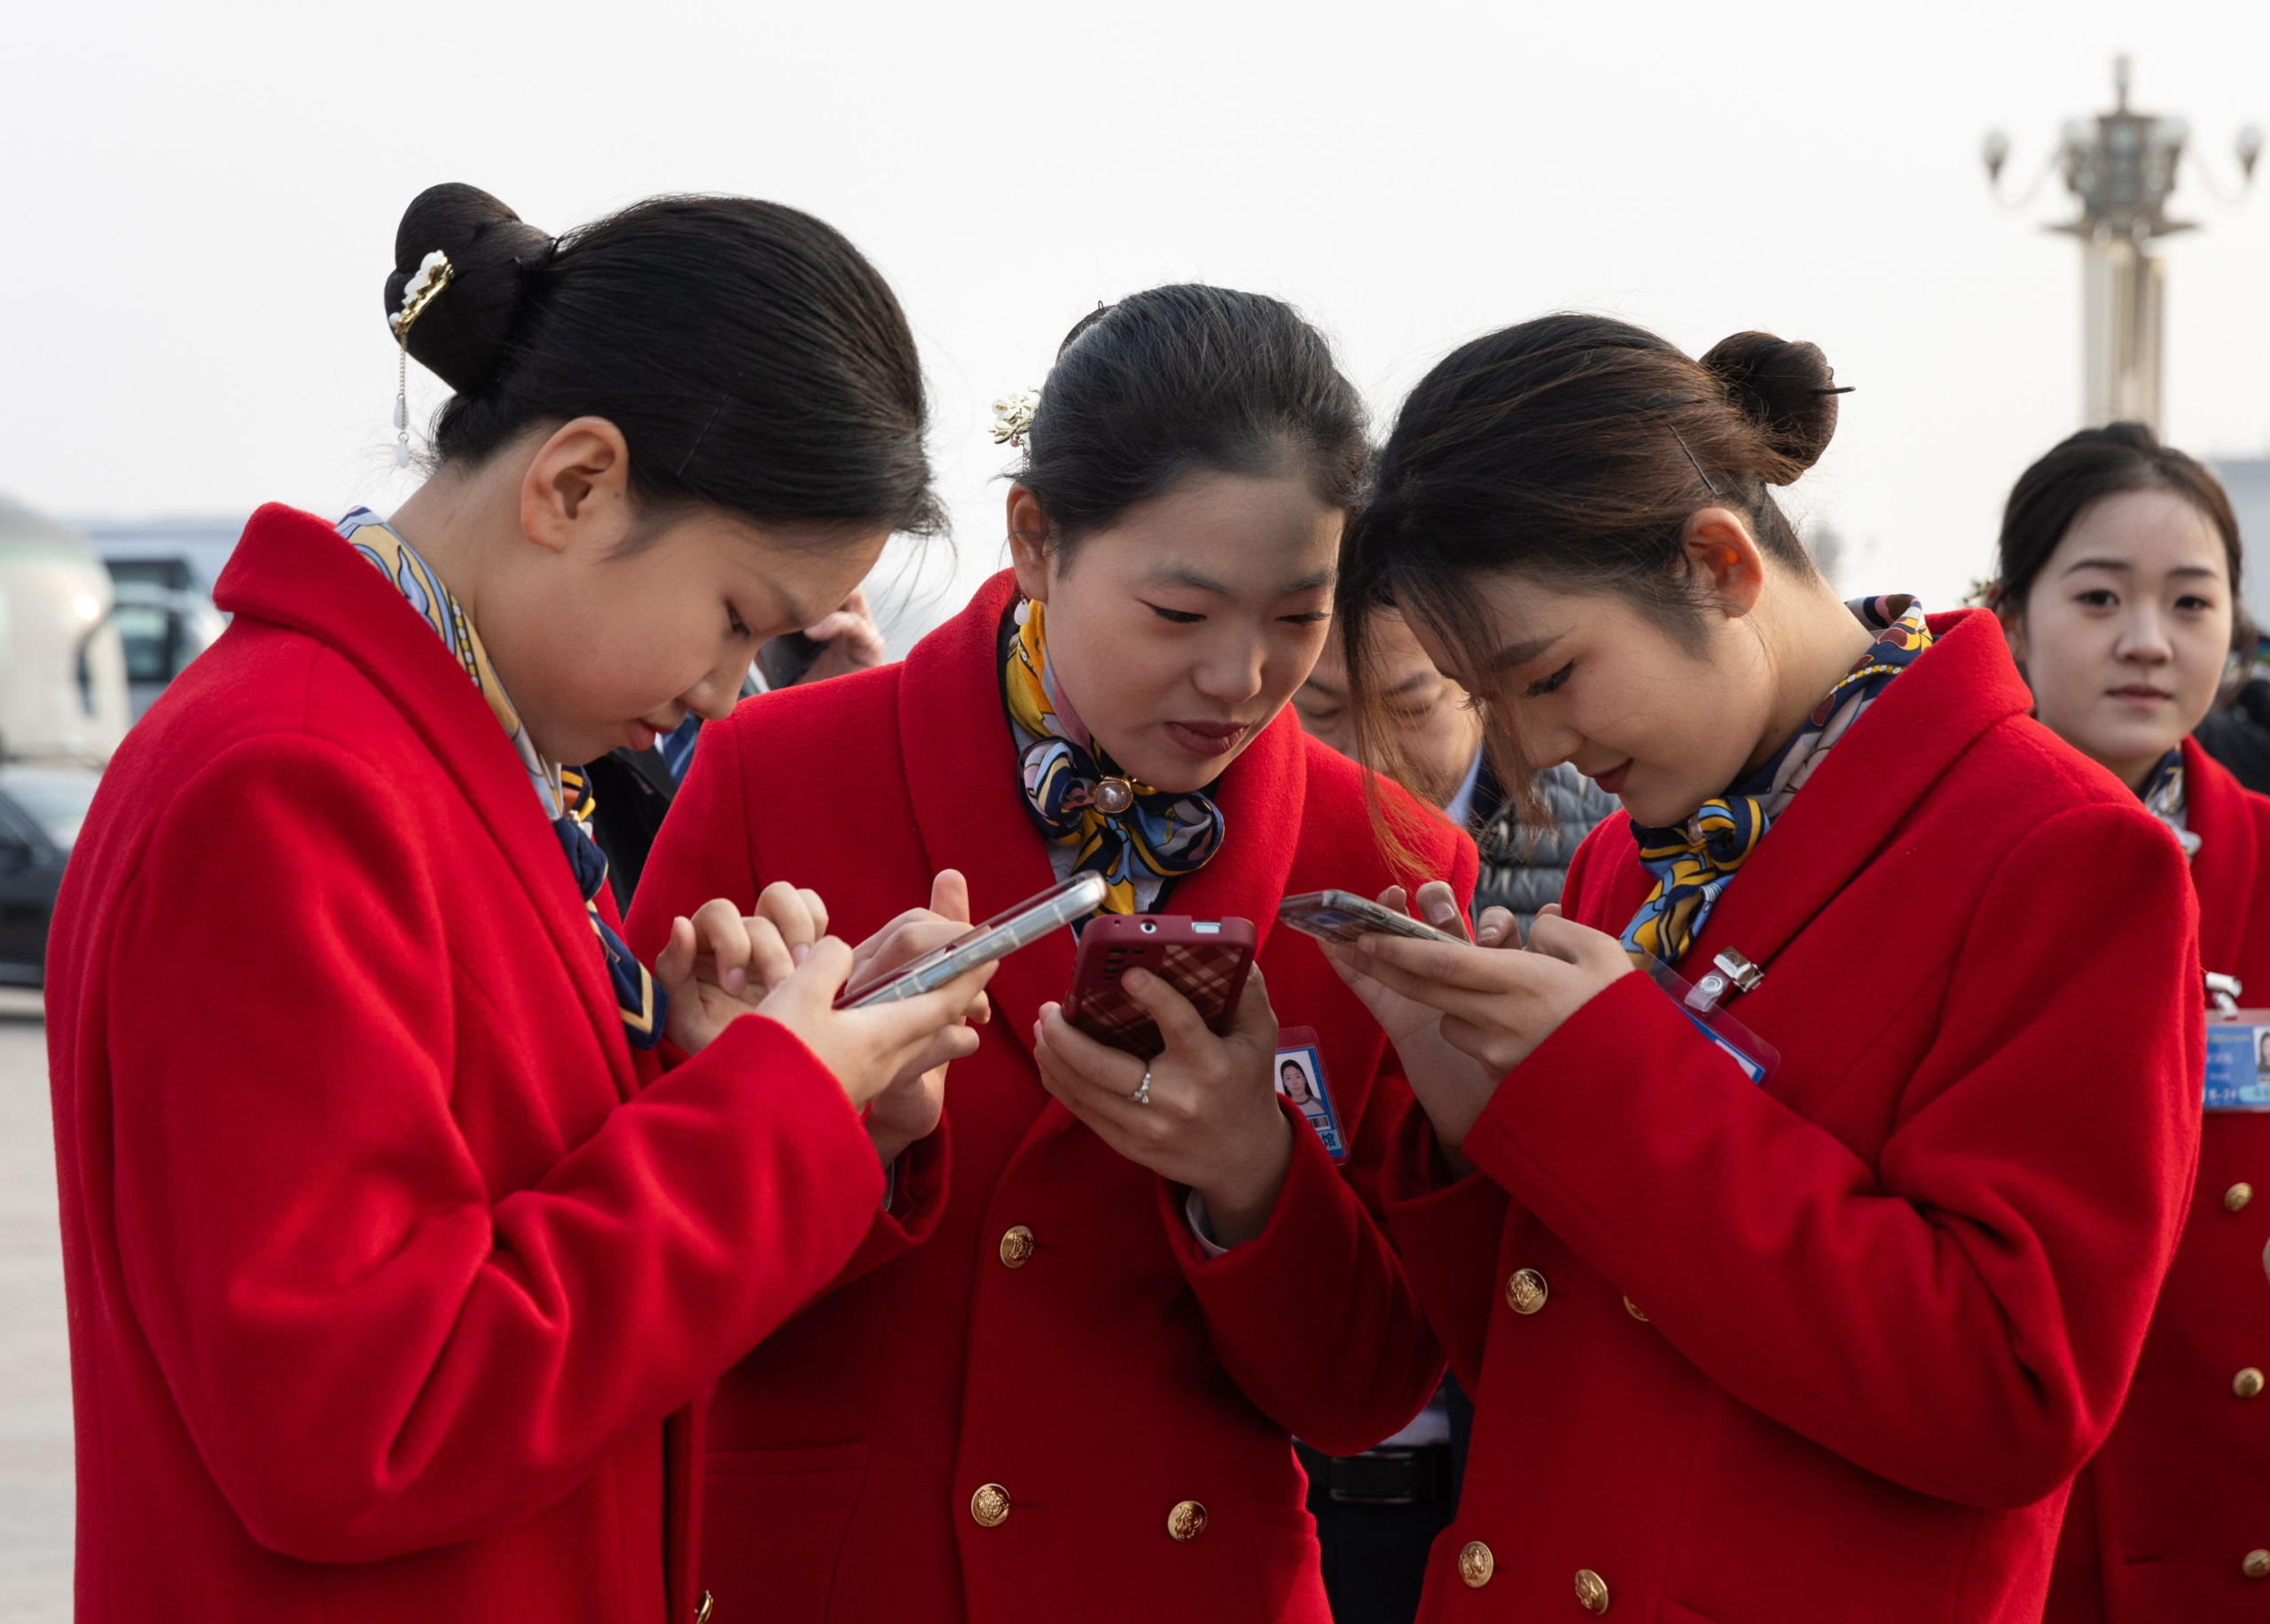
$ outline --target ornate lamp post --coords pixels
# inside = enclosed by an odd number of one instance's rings
[[[2130,63],[2125,55],[2115,62],[2116,106],[2088,121],[2070,121],[2039,176],[2012,207],[2024,207],[2054,169],[2079,203],[2079,216],[2045,228],[2077,237],[2083,252],[2084,417],[2089,426],[2133,418],[2159,428],[2165,262],[2150,249],[2156,238],[2196,228],[2192,222],[2171,219],[2165,212],[2185,154],[2189,129],[2183,120],[2136,112],[2129,107]],[[2235,149],[2241,172],[2240,189],[2221,200],[2234,202],[2250,187],[2263,145],[2262,131],[2250,124],[2239,133]],[[2008,137],[1998,129],[1985,137],[1983,154],[1991,183],[1997,188],[2011,148]]]

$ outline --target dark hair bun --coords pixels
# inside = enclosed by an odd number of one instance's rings
[[[1785,485],[1816,463],[1832,440],[1837,419],[1839,392],[1823,351],[1810,342],[1786,340],[1765,332],[1745,332],[1724,339],[1702,357],[1701,364],[1720,379],[1734,403],[1759,427],[1772,450],[1794,465],[1789,477],[1771,481]]]
[[[410,353],[459,394],[475,393],[496,374],[505,353],[528,274],[541,269],[552,255],[552,236],[524,222],[497,198],[470,185],[453,182],[428,188],[411,202],[397,230],[395,268],[386,282],[387,314],[390,319],[400,308],[403,293],[427,255],[439,250],[450,261],[453,279],[413,323],[407,342]]]

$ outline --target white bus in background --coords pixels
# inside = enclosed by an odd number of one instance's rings
[[[117,747],[131,719],[122,643],[112,619],[115,598],[110,575],[89,541],[79,532],[0,496],[0,761],[74,763],[98,769]]]

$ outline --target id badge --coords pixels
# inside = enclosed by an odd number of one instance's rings
[[[1679,1009],[1711,1043],[1734,1062],[1753,1084],[1763,1085],[1778,1066],[1780,1057],[1776,1050],[1728,1014],[1715,995],[1696,987],[1657,960],[1649,965],[1648,972]]]
[[[1274,1081],[1277,1092],[1293,1102],[1317,1133],[1335,1162],[1344,1159],[1348,1150],[1327,1076],[1317,1033],[1306,1027],[1280,1027],[1278,1034]]]
[[[2270,1112],[2270,1009],[2211,1010],[2206,1012],[2206,1058],[2203,1106],[2208,1112]]]

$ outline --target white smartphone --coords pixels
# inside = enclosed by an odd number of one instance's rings
[[[1344,890],[1329,889],[1285,897],[1279,906],[1278,917],[1282,924],[1322,941],[1350,944],[1369,931],[1428,941],[1447,941],[1467,946],[1464,939]]]
[[[1086,872],[1045,891],[975,926],[963,935],[906,964],[881,978],[843,991],[835,1001],[835,1008],[856,1008],[912,998],[942,987],[974,967],[1003,957],[1092,912],[1104,900],[1108,886],[1100,875]]]

